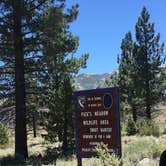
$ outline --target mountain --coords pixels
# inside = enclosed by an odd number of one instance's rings
[[[114,70],[116,71],[113,71],[109,73],[101,74],[91,73],[87,73],[81,74],[76,76],[74,81],[75,89],[78,90],[82,90],[95,89],[99,87],[102,88],[108,87],[107,86],[105,82],[106,80],[111,81],[111,76],[117,72],[118,72],[118,70]],[[166,65],[162,65],[161,67],[165,70],[166,73]]]
[[[75,77],[75,88],[76,90],[80,90],[95,89],[99,87],[102,88],[108,87],[107,86],[105,82],[106,80],[110,80],[110,79],[114,72],[110,72],[112,73],[99,74],[93,73],[87,73],[81,74]]]

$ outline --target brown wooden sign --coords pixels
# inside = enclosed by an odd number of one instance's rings
[[[74,98],[75,106],[75,128],[77,156],[79,158],[83,158],[95,156],[97,155],[95,147],[99,144],[103,143],[108,145],[108,150],[109,148],[110,153],[116,153],[120,158],[121,154],[121,148],[120,129],[119,106],[119,93],[118,88],[107,88],[103,89],[99,89],[75,92]]]

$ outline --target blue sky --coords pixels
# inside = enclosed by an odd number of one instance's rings
[[[80,45],[76,54],[78,56],[84,53],[89,53],[90,55],[89,60],[88,58],[87,68],[80,71],[80,73],[84,73],[88,72],[97,73],[101,74],[102,73],[110,72],[118,68],[117,60],[117,56],[120,52],[120,47],[121,41],[124,36],[126,32],[131,31],[134,36],[134,28],[143,6],[145,5],[151,16],[150,21],[155,23],[155,28],[156,32],[160,32],[161,36],[161,41],[166,43],[166,0],[66,0],[69,5],[77,3],[80,5],[78,18],[75,22],[71,24],[71,30],[73,34],[80,37]]]

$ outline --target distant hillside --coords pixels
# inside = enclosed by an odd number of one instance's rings
[[[105,82],[106,80],[110,80],[111,75],[115,72],[110,72],[112,73],[99,74],[91,73],[87,73],[78,75],[75,79],[75,86],[76,90],[81,90],[92,89],[99,88],[97,87],[103,88],[107,86]]]
[[[75,89],[78,90],[94,89],[99,87],[102,88],[107,87],[106,82],[105,84],[105,80],[109,80],[111,81],[110,77],[117,71],[115,69],[115,71],[108,73],[102,74],[90,73],[86,73],[78,75],[75,79]],[[160,66],[164,69],[165,69],[165,73],[166,71],[166,65],[164,65]]]

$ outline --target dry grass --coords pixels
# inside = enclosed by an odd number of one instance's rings
[[[161,136],[157,138],[152,136],[123,136],[122,139],[122,147],[123,155],[124,157],[125,149],[127,149],[132,143],[139,142],[148,142],[153,141],[156,143],[161,145],[160,147],[160,151],[163,151],[166,147],[166,134],[162,134]],[[33,156],[32,155],[36,156],[41,153],[43,157],[44,156],[45,150],[49,147],[57,147],[59,143],[53,144],[47,144],[41,136],[41,133],[38,133],[37,137],[33,138],[32,132],[28,132],[28,146],[29,156]],[[14,136],[13,132],[10,132],[10,134],[9,145],[5,148],[0,148],[0,158],[4,157],[9,156],[9,155],[14,156]],[[166,127],[166,106],[162,105],[163,106],[160,106],[161,111],[159,115],[155,118],[155,122],[161,122],[160,127],[163,131]],[[76,155],[72,156],[67,160],[63,159],[57,159],[56,165],[59,166],[75,166],[77,165],[77,161],[75,156]],[[83,159],[83,166],[102,166],[101,162],[97,159],[96,158],[92,158],[90,159]],[[137,166],[158,166],[159,164],[159,156],[156,158],[148,158],[151,160],[145,164],[141,165],[141,163],[135,165]],[[130,162],[128,156],[123,158],[124,162],[123,166],[133,166]],[[137,152],[137,147],[135,147],[135,152]],[[143,159],[147,157],[148,156],[142,156]],[[145,147],[144,151],[147,148]]]
[[[43,131],[39,133],[36,138],[33,137],[33,133],[31,132],[28,133],[28,140],[27,138],[28,150],[29,156],[41,154],[42,156],[44,155],[44,151],[49,147],[53,147],[58,146],[57,142],[56,144],[47,144],[44,140],[44,139],[41,135],[45,131]],[[11,132],[10,130],[9,143],[6,148],[0,148],[0,157],[13,156],[14,154],[14,132]]]
[[[77,161],[76,157],[74,157],[68,160],[61,160],[63,159],[57,160],[57,161],[56,165],[59,166],[77,166]],[[102,166],[102,165],[101,161],[97,158],[92,158],[88,159],[82,159],[82,162],[83,166]]]
[[[161,104],[157,106],[156,109],[157,110],[160,110],[158,111],[157,111],[157,115],[155,115],[154,120],[156,123],[166,123],[166,104],[164,105],[163,103],[161,106]]]
[[[163,135],[158,138],[151,136],[142,136],[144,137],[136,136],[126,136],[122,137],[122,146],[123,154],[125,153],[125,149],[129,147],[130,144],[140,141],[140,142],[149,141],[154,141],[157,143],[161,144],[162,149],[160,149],[161,151],[164,150],[166,143],[166,135]],[[28,137],[28,141],[29,155],[36,155],[40,153],[40,154],[44,155],[44,152],[48,146],[52,146],[51,145],[45,144],[44,140],[39,134],[37,138],[33,138],[31,133]],[[75,156],[76,155],[72,156],[67,160],[63,159],[58,159],[56,163],[57,166],[75,166],[77,165],[77,161]],[[97,159],[96,158],[92,158],[90,159],[83,159],[83,166],[101,166],[101,162]],[[0,149],[0,157],[4,157],[10,155],[14,155],[14,145],[11,146],[4,149]],[[153,159],[154,158],[150,158],[149,162],[145,164],[141,165],[141,163],[138,165],[137,163],[137,166],[153,166],[158,166],[159,161],[159,158]],[[124,166],[132,166],[128,158],[125,157],[124,160]],[[137,151],[137,147],[135,147],[135,151]],[[57,144],[54,144],[54,146],[57,146]],[[141,158],[146,158],[146,156],[145,156]],[[52,165],[54,165],[53,163]],[[13,140],[12,141],[13,143]]]

